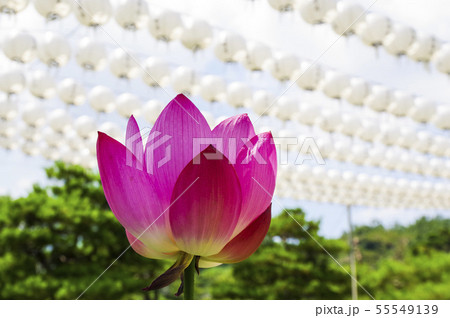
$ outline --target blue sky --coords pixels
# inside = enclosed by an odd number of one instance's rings
[[[291,52],[304,59],[314,60],[336,40],[337,36],[328,25],[312,26],[304,23],[297,12],[282,15],[270,8],[264,1],[230,0],[209,1],[205,0],[179,0],[167,1],[157,0],[150,3],[163,8],[169,8],[189,16],[204,19],[218,29],[235,31],[250,40],[258,40],[282,51]],[[378,83],[429,98],[445,105],[450,101],[449,78],[433,69],[405,58],[396,58],[388,54],[382,49],[376,50],[363,45],[357,38],[340,38],[320,59],[319,64]],[[286,86],[263,74],[250,74],[241,67],[219,63],[209,50],[194,55],[177,43],[167,45],[155,42],[146,31],[125,32],[112,21],[105,28],[115,41],[137,53],[138,58],[152,55],[163,57],[175,65],[189,65],[202,74],[222,74],[228,81],[239,80],[247,82],[254,88],[265,88],[278,96]],[[404,23],[424,32],[432,34],[443,40],[450,41],[450,2],[443,0],[411,0],[407,2],[400,0],[379,0],[372,6],[372,11],[383,13],[395,21]],[[28,157],[17,151],[7,151],[0,149],[0,194],[24,195],[35,182],[43,182],[45,176],[42,168],[52,164],[40,157]],[[54,30],[66,35],[73,45],[86,35],[107,43],[109,49],[115,49],[115,43],[101,30],[89,30],[83,27],[78,27],[75,19],[70,17],[62,21],[45,24],[31,6],[15,19],[8,18],[0,20],[0,34],[2,38],[14,28],[32,31],[34,35],[41,36],[47,30]],[[81,71],[72,60],[69,65],[54,73],[57,78],[73,77],[81,81],[88,89],[98,84],[110,86],[118,93],[129,92],[137,95],[144,101],[156,98],[166,103],[175,95],[167,88],[168,95],[161,90],[150,89],[138,80],[127,83],[112,77],[108,71],[89,73]],[[342,206],[282,200],[286,207],[303,207],[310,218],[322,220],[322,234],[331,237],[339,236],[347,227],[345,210]],[[433,216],[439,214],[449,217],[449,212],[423,211],[406,211],[386,209],[373,209],[360,207],[354,209],[353,217],[355,224],[370,224],[376,220],[388,226],[398,223],[407,224],[424,215]],[[98,116],[86,105],[69,109],[73,116],[84,114],[92,115],[100,122],[113,121],[124,127],[126,121],[116,114]],[[339,103],[325,98],[319,93],[305,93],[294,87],[285,94],[298,97],[303,101],[316,103],[325,106]],[[221,104],[211,105],[194,96],[193,100],[202,110],[211,111],[215,116],[224,115],[228,116],[243,112]],[[49,110],[65,106],[58,99],[52,99],[45,104]],[[46,69],[41,65],[33,62],[25,70]],[[359,0],[361,5],[368,7],[374,0]],[[27,95],[19,97],[21,102],[26,102]],[[141,120],[141,125],[149,125]]]

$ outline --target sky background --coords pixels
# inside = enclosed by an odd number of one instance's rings
[[[218,30],[228,30],[237,32],[249,40],[256,40],[268,44],[275,50],[290,52],[306,60],[314,60],[335,41],[331,48],[320,59],[318,63],[340,71],[413,94],[426,97],[441,104],[448,104],[450,100],[450,81],[448,77],[427,66],[404,57],[398,58],[391,56],[382,49],[375,50],[362,44],[357,37],[341,38],[336,42],[337,36],[328,25],[311,26],[305,23],[297,12],[281,14],[271,9],[265,0],[188,0],[149,1],[150,7],[167,8],[183,13],[183,19],[194,17],[206,20]],[[278,95],[287,87],[264,74],[251,74],[238,65],[225,65],[215,58],[210,49],[193,55],[178,42],[167,44],[156,42],[146,30],[131,32],[123,31],[112,19],[104,29],[91,30],[79,25],[73,15],[61,21],[46,23],[31,6],[16,17],[0,17],[0,34],[2,42],[6,35],[16,29],[28,30],[39,39],[48,30],[59,32],[69,39],[73,47],[82,37],[91,36],[105,43],[110,51],[117,47],[116,42],[133,52],[137,57],[160,56],[174,65],[185,65],[193,67],[201,74],[221,74],[228,82],[238,80],[247,82],[254,88],[264,88]],[[370,10],[384,14],[393,20],[413,27],[417,30],[434,35],[444,41],[450,41],[450,2],[443,0],[377,0]],[[6,151],[0,148],[0,194],[9,194],[15,197],[25,195],[33,183],[43,183],[45,179],[43,168],[52,164],[40,157],[27,157],[19,151]],[[150,89],[139,80],[125,81],[114,78],[107,70],[96,73],[83,72],[72,60],[66,67],[51,71],[57,79],[72,77],[79,80],[88,89],[100,84],[109,86],[119,93],[130,92],[140,97],[142,101],[158,99],[165,103],[175,96],[172,90]],[[341,206],[283,199],[282,203],[286,208],[303,207],[309,218],[322,221],[321,234],[330,237],[337,237],[348,228],[345,208]],[[396,224],[409,224],[421,216],[450,215],[449,211],[426,211],[383,209],[356,207],[353,211],[354,224],[371,224],[376,221],[388,226]],[[339,107],[339,101],[331,101],[318,93],[306,93],[293,86],[286,94],[294,96],[304,101],[331,107]],[[93,115],[99,122],[113,121],[124,127],[126,121],[117,114],[99,116],[87,105],[77,107],[73,105],[69,110],[74,117],[84,114]],[[224,115],[228,116],[244,112],[220,103],[211,105],[194,96],[193,101],[202,110],[208,111],[217,116]],[[48,110],[66,106],[59,99],[55,98],[44,103]],[[24,67],[26,72],[39,69],[47,70],[42,64],[35,62]],[[355,170],[354,166],[326,161],[329,166]],[[360,4],[366,8],[374,2],[373,0],[358,0]],[[26,94],[18,97],[21,104],[29,101],[30,97]],[[373,172],[389,175],[387,171],[372,169]],[[141,126],[149,125],[140,119]],[[5,62],[5,58],[1,55],[0,63]],[[404,125],[411,124],[405,119]],[[432,129],[426,125],[422,129]]]

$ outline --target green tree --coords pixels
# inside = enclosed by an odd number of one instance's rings
[[[318,235],[319,223],[305,220],[304,212],[299,209],[283,211],[280,215],[274,217],[268,234],[257,252],[248,259],[240,263],[227,266],[228,275],[216,275],[217,279],[214,283],[211,294],[212,298],[227,299],[341,299],[350,297],[350,278],[330,257],[319,245],[319,242],[332,256],[343,252],[346,248],[346,243],[339,240],[328,240]],[[288,211],[308,233],[303,230],[287,213]]]
[[[60,163],[46,170],[52,185],[45,187],[35,186],[30,194],[26,197],[13,200],[7,197],[0,197],[0,299],[75,299],[129,246],[124,230],[110,211],[104,196],[98,175],[75,166],[67,166]],[[85,292],[81,299],[135,299],[154,298],[155,294],[142,292],[141,289],[147,285],[167,267],[166,263],[141,257],[130,248]]]
[[[361,284],[373,292],[374,298],[380,299],[450,299],[450,271],[450,254],[436,251],[430,251],[426,254],[416,255],[409,255],[401,260],[390,258],[381,261],[374,267],[368,264],[362,264],[359,266],[360,280]]]
[[[450,293],[450,276],[449,272],[450,260],[450,220],[440,218],[428,219],[423,217],[410,226],[397,225],[392,228],[388,229],[380,225],[358,227],[355,231],[355,236],[358,240],[358,250],[360,254],[358,269],[361,284],[370,290],[376,299],[450,299]]]

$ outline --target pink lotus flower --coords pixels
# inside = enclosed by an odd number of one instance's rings
[[[183,95],[178,95],[162,112],[151,130],[145,147],[143,147],[141,133],[134,117],[129,118],[126,136],[126,146],[99,131],[97,146],[97,155],[100,174],[106,198],[113,213],[126,230],[126,234],[133,249],[142,256],[155,259],[173,259],[177,261],[167,272],[152,283],[147,289],[161,288],[176,280],[196,256],[197,267],[210,267],[225,263],[239,262],[249,257],[259,247],[269,228],[271,217],[271,202],[276,180],[276,150],[270,132],[257,135],[247,115],[234,116],[223,121],[212,130],[201,113],[190,100]]]

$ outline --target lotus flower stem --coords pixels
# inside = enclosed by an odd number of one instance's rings
[[[184,276],[184,299],[187,300],[194,300],[194,291],[195,275],[196,271],[195,264],[196,261],[194,256],[190,264],[184,271],[183,278]]]

